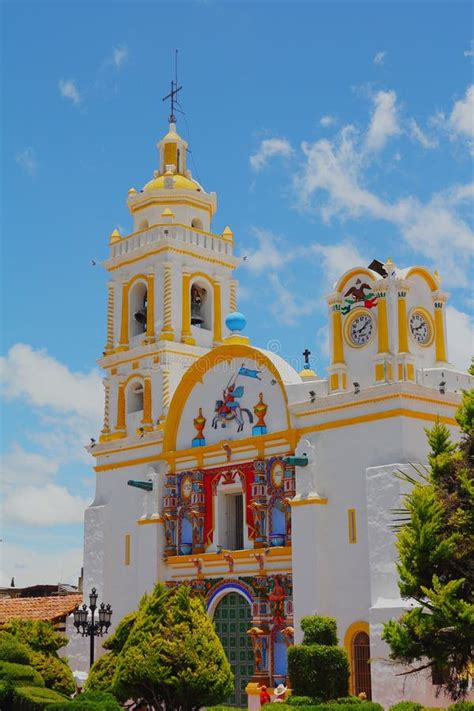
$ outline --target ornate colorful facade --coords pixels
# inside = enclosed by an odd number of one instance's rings
[[[173,123],[159,145],[159,167],[140,192],[131,187],[127,196],[134,230],[124,237],[114,230],[110,243],[106,346],[99,364],[104,369],[105,413],[100,441],[90,450],[96,460],[96,498],[86,512],[84,585],[112,603],[115,621],[136,606],[142,594],[160,580],[171,586],[187,584],[204,597],[234,671],[236,687],[228,703],[258,708],[258,685],[287,683],[287,646],[301,640],[300,619],[314,613],[336,617],[341,642],[350,656],[352,692],[364,691],[385,705],[409,697],[436,706],[430,678],[412,680],[398,676],[381,639],[382,622],[402,612],[405,604],[399,597],[391,515],[401,496],[401,482],[392,473],[427,459],[425,428],[438,419],[456,431],[455,411],[469,376],[455,371],[448,361],[444,294],[437,274],[419,266],[401,270],[388,259],[383,265],[357,266],[343,274],[327,299],[330,359],[327,379],[314,373],[307,361],[299,373],[276,354],[251,345],[244,334],[245,318],[238,313],[233,232],[227,226],[219,235],[210,231],[218,200],[195,180],[186,166],[187,147]],[[75,637],[68,648],[75,667],[86,666],[87,652]]]

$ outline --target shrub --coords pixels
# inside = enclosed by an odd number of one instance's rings
[[[41,652],[32,652],[31,657],[31,666],[39,672],[43,678],[46,687],[68,696],[72,695],[76,689],[73,675],[68,662],[54,655]]]
[[[117,664],[118,656],[112,652],[108,652],[101,656],[92,666],[83,690],[88,691],[102,691],[106,692],[111,690],[113,677]]]
[[[33,650],[51,654],[56,654],[58,650],[65,646],[68,642],[67,638],[63,635],[55,630],[51,622],[39,620],[33,620],[14,618],[5,623],[4,629],[18,640]]]
[[[412,701],[402,701],[390,707],[389,711],[423,711],[424,708],[422,704]]]
[[[0,661],[10,662],[20,664],[28,665],[30,662],[30,653],[28,647],[24,644],[23,644],[10,634],[4,632],[0,632]]]
[[[43,711],[43,709],[48,708],[59,702],[69,703],[64,696],[50,689],[45,688],[24,686],[26,687],[18,687],[14,688],[12,696],[12,708],[15,711]]]
[[[313,644],[307,646],[303,644],[290,647],[288,651],[288,669],[292,687],[296,695],[301,695],[320,698],[325,701],[348,695],[349,665],[347,656],[344,650],[338,647]]]
[[[453,704],[448,707],[448,711],[474,711],[474,703],[469,701],[464,700],[464,701],[461,700],[454,704]]]
[[[6,684],[10,684],[15,686],[44,687],[44,681],[41,675],[34,669],[30,666],[8,662],[0,662],[0,682]]]
[[[102,692],[95,692],[89,691],[76,696],[73,700],[55,704],[49,707],[48,711],[122,711],[122,707],[111,694]]]
[[[338,698],[334,703],[339,704],[337,705],[348,704],[359,704],[364,702],[358,697],[356,696],[348,696],[346,697]]]
[[[301,628],[304,633],[303,645],[308,645],[317,644],[331,646],[337,646],[338,642],[337,635],[336,619],[331,617],[311,616],[306,616],[301,619]]]
[[[320,703],[320,699],[317,699],[313,697],[305,696],[291,695],[286,702],[289,706],[295,706],[299,707],[303,706],[314,705]]]

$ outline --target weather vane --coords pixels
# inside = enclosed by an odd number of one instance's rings
[[[178,49],[175,50],[175,79],[171,81],[171,92],[161,100],[165,101],[170,98],[170,110],[169,123],[176,123],[176,118],[174,113],[175,107],[175,103],[178,103],[176,98],[178,93],[182,88],[182,86],[178,86]]]

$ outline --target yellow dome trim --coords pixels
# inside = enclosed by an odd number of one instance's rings
[[[197,182],[180,174],[174,174],[173,177],[174,182],[173,189],[180,189],[198,191],[203,191]],[[154,190],[160,190],[165,189],[165,175],[160,175],[162,176],[155,177],[144,186],[143,191],[146,192]]]

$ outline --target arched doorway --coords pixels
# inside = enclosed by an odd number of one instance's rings
[[[370,642],[369,635],[363,631],[359,631],[352,637],[352,652],[351,656],[352,660],[353,690],[355,696],[364,691],[367,695],[367,699],[371,701],[371,678],[369,662],[370,656]]]
[[[225,703],[236,707],[247,706],[247,696],[245,690],[254,672],[254,658],[250,636],[246,633],[251,627],[251,607],[248,601],[241,595],[235,592],[229,592],[223,596],[216,606],[213,618],[216,631],[220,639],[234,674],[234,691]]]

